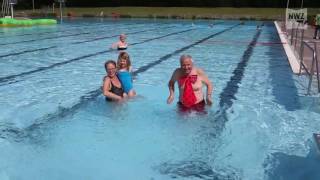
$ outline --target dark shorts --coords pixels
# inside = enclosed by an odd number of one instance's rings
[[[108,101],[113,101],[111,98],[105,97],[105,100]]]
[[[126,47],[118,47],[117,50],[126,50],[128,48]]]
[[[200,101],[199,103],[195,104],[190,107],[187,107],[183,105],[180,101],[176,104],[178,104],[178,109],[179,107],[180,112],[185,112],[194,111],[201,112],[205,112],[205,100]]]

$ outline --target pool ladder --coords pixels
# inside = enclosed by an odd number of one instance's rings
[[[3,0],[2,3],[2,7],[1,16],[3,17],[10,16],[10,0]]]
[[[317,81],[318,94],[319,92],[320,94],[320,80],[319,63],[317,51],[317,42],[313,42],[303,41],[301,42],[300,53],[300,61],[299,76],[302,72],[302,68],[309,77],[309,81],[308,85],[307,94],[310,95],[311,88],[313,79],[313,76],[316,75]],[[312,53],[312,56],[311,67],[309,70],[304,63],[304,54],[303,56],[304,49],[305,47],[309,49]]]
[[[290,37],[290,41],[289,41],[291,46],[297,53],[298,59],[300,60],[299,64],[299,76],[303,73],[307,75],[308,75],[309,83],[308,81],[307,95],[310,95],[313,80],[315,75],[316,75],[317,81],[317,85],[318,93],[320,93],[320,79],[319,64],[318,47],[319,46],[316,41],[306,41],[305,38],[305,28],[303,28],[307,25],[304,23],[297,23],[291,30]],[[308,66],[304,60],[305,56],[304,52],[306,48],[311,52],[311,67],[310,65]]]

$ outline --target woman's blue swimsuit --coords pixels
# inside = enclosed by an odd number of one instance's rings
[[[118,71],[117,75],[119,79],[121,82],[122,87],[125,93],[127,93],[132,89],[133,89],[132,77],[130,72],[126,71]]]

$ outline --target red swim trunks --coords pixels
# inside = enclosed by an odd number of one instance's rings
[[[203,112],[205,113],[205,101],[203,100],[199,102],[200,103],[195,104],[190,107],[187,107],[183,105],[180,101],[177,103],[179,108],[180,112],[188,112],[192,111]]]
[[[193,84],[197,81],[197,75],[188,75],[190,76],[185,76],[181,78],[180,78],[178,82],[181,87],[184,83],[184,91],[183,91],[181,103],[185,106],[188,107],[190,107],[195,104],[197,100],[193,90],[192,85]]]

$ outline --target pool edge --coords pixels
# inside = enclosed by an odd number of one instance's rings
[[[293,72],[293,73],[298,74],[299,72],[299,62],[295,55],[293,50],[291,48],[286,38],[285,37],[284,32],[282,32],[280,26],[279,26],[277,21],[274,21],[275,26],[277,30],[277,32],[281,40],[283,47],[285,51],[291,68]]]

